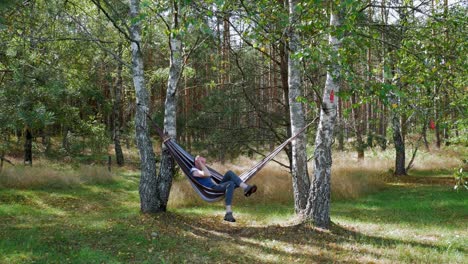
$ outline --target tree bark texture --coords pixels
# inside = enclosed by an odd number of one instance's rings
[[[141,208],[142,213],[155,213],[159,211],[161,203],[157,195],[156,162],[149,133],[147,114],[149,110],[149,97],[145,85],[143,59],[140,44],[141,39],[140,30],[140,21],[135,21],[130,28],[130,35],[132,39],[131,45],[133,81],[136,94],[136,103],[137,103],[135,119],[136,139],[141,161],[141,175],[139,189]],[[132,19],[138,20],[140,0],[130,0],[130,14]]]
[[[337,94],[340,89],[339,81],[340,77],[340,67],[338,62],[335,57],[327,70],[326,82],[322,100],[322,105],[320,114],[320,118],[315,141],[315,147],[313,163],[314,172],[312,184],[309,193],[309,198],[305,218],[313,221],[316,226],[326,228],[330,227],[330,210],[332,153],[331,147],[333,142],[333,132],[337,115],[337,100],[330,94]],[[329,44],[333,50],[333,54],[338,54],[342,39],[330,33],[329,38]],[[330,19],[330,26],[335,29],[341,25],[340,19],[340,13],[332,7]]]
[[[299,42],[298,35],[295,29],[297,21],[298,23],[297,4],[297,0],[289,0],[289,20],[290,24],[289,37],[289,54],[288,69],[289,73],[288,82],[289,91],[288,95],[289,103],[291,126],[291,133],[294,134],[298,133],[305,125],[304,111],[302,103],[297,100],[302,95],[301,88],[301,67],[298,59],[293,57],[298,50]],[[306,208],[307,202],[307,198],[310,182],[307,167],[307,163],[306,144],[307,142],[305,133],[303,133],[291,142],[292,150],[292,168],[291,166],[295,206],[296,213],[301,213]]]
[[[164,132],[166,133],[175,140],[177,135],[176,130],[177,97],[177,87],[180,77],[182,69],[182,45],[179,34],[171,31],[169,43],[171,55],[170,56],[170,65],[165,104],[164,127]],[[166,210],[173,178],[175,165],[174,160],[163,143],[162,148],[162,152],[161,163],[157,185],[159,198],[161,202],[159,209],[161,212]],[[173,30],[178,29],[178,5],[177,1],[173,1]]]

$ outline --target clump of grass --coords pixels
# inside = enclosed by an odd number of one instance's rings
[[[115,179],[114,175],[105,167],[103,166],[80,166],[76,172],[79,173],[81,181],[84,183],[89,184],[103,184],[113,182]]]
[[[202,199],[198,196],[191,186],[189,182],[186,178],[182,178],[184,179],[179,179],[173,183],[171,190],[169,199],[168,206],[174,208],[178,207],[191,206],[195,206],[200,205],[203,203]]]
[[[331,183],[332,187],[332,196],[336,199],[352,199],[361,197],[365,195],[382,189],[385,185],[386,173],[391,166],[391,160],[390,160],[384,156],[379,156],[369,157],[361,161],[357,161],[355,157],[351,153],[345,152],[339,152],[334,155],[333,160]]]
[[[421,151],[416,158],[414,168],[418,170],[433,170],[452,169],[460,165],[461,159],[460,159],[462,155],[459,153],[444,149],[445,150],[434,150],[430,152]]]
[[[76,169],[60,169],[52,167],[36,166],[32,167],[22,166],[17,166],[4,169],[0,174],[0,187],[22,189],[49,188],[69,188],[77,186],[81,184],[100,184],[112,182],[115,180],[114,176],[105,167],[97,166],[81,166]]]

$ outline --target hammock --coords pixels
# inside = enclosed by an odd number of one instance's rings
[[[204,201],[211,202],[218,201],[224,196],[225,192],[223,191],[217,191],[200,184],[190,172],[191,168],[195,167],[194,161],[194,157],[179,145],[171,138],[164,134],[161,128],[149,117],[159,136],[164,140],[164,144],[167,148],[169,152],[187,177],[189,181],[194,189]],[[316,120],[314,120],[308,124],[297,133],[285,141],[250,169],[239,176],[242,181],[246,182],[249,180],[272,159],[288,144],[300,134]],[[214,182],[218,184],[222,179],[223,175],[211,168],[207,166],[211,173],[211,177]]]

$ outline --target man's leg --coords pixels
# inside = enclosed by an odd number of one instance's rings
[[[221,182],[230,181],[231,181],[235,183],[236,187],[240,187],[244,189],[248,186],[248,185],[241,180],[238,175],[237,175],[233,172],[230,170],[228,171],[227,171],[223,178]]]
[[[235,222],[236,221],[232,214],[232,202],[234,190],[236,188],[236,184],[232,181],[227,181],[222,183],[221,183],[214,186],[213,189],[220,191],[225,191],[225,196],[226,214],[224,218],[224,220],[231,222]]]
[[[231,181],[235,183],[236,185],[236,187],[241,187],[244,191],[244,195],[247,196],[247,197],[256,192],[257,188],[257,186],[255,185],[249,185],[244,182],[233,172],[229,170],[224,176],[222,182],[226,180],[227,181]]]
[[[234,190],[237,186],[236,185],[233,181],[226,181],[211,187],[214,189],[218,191],[225,191],[225,202],[226,206],[231,206]]]

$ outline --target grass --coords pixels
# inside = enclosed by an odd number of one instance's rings
[[[238,222],[231,224],[222,221],[223,207],[221,203],[192,205],[179,205],[171,207],[169,212],[152,216],[139,214],[138,177],[136,173],[119,172],[120,176],[114,181],[103,184],[83,183],[72,188],[12,189],[0,188],[0,263],[227,263],[304,263],[327,262],[376,263],[466,263],[467,225],[468,192],[453,192],[452,186],[427,184],[411,180],[388,183],[383,190],[355,199],[336,198],[332,204],[332,219],[334,223],[330,231],[319,230],[310,225],[295,223],[291,203],[280,200],[271,202],[258,197],[256,202],[243,203],[239,199],[235,209]]]
[[[117,170],[110,174],[104,167],[94,166],[71,167],[44,162],[36,167],[6,167],[0,176],[0,263],[302,263],[466,263],[468,238],[468,192],[463,190],[458,192],[453,191],[452,166],[456,166],[459,156],[438,153],[434,156],[423,154],[416,162],[416,168],[407,177],[393,178],[388,176],[387,170],[391,165],[391,153],[368,153],[366,161],[358,163],[347,153],[335,155],[332,179],[333,192],[331,217],[334,224],[329,231],[315,228],[309,224],[299,224],[294,216],[290,176],[280,167],[271,163],[254,180],[261,188],[253,197],[246,199],[237,191],[234,203],[235,215],[238,221],[232,224],[222,221],[224,210],[222,202],[212,204],[202,203],[184,178],[174,181],[168,212],[155,215],[139,214],[138,173],[130,170]],[[213,164],[221,172],[228,168],[240,172],[251,166],[253,161],[241,157],[233,164]],[[432,164],[442,164],[446,165],[433,168]]]
[[[65,167],[59,168],[42,164],[42,165],[32,167],[22,166],[9,167],[0,172],[0,187],[20,189],[54,188],[52,189],[63,188],[69,188],[78,186],[83,183],[92,184],[102,184],[111,182],[115,180],[114,175],[107,170],[107,168],[100,166],[82,165],[77,168]]]

